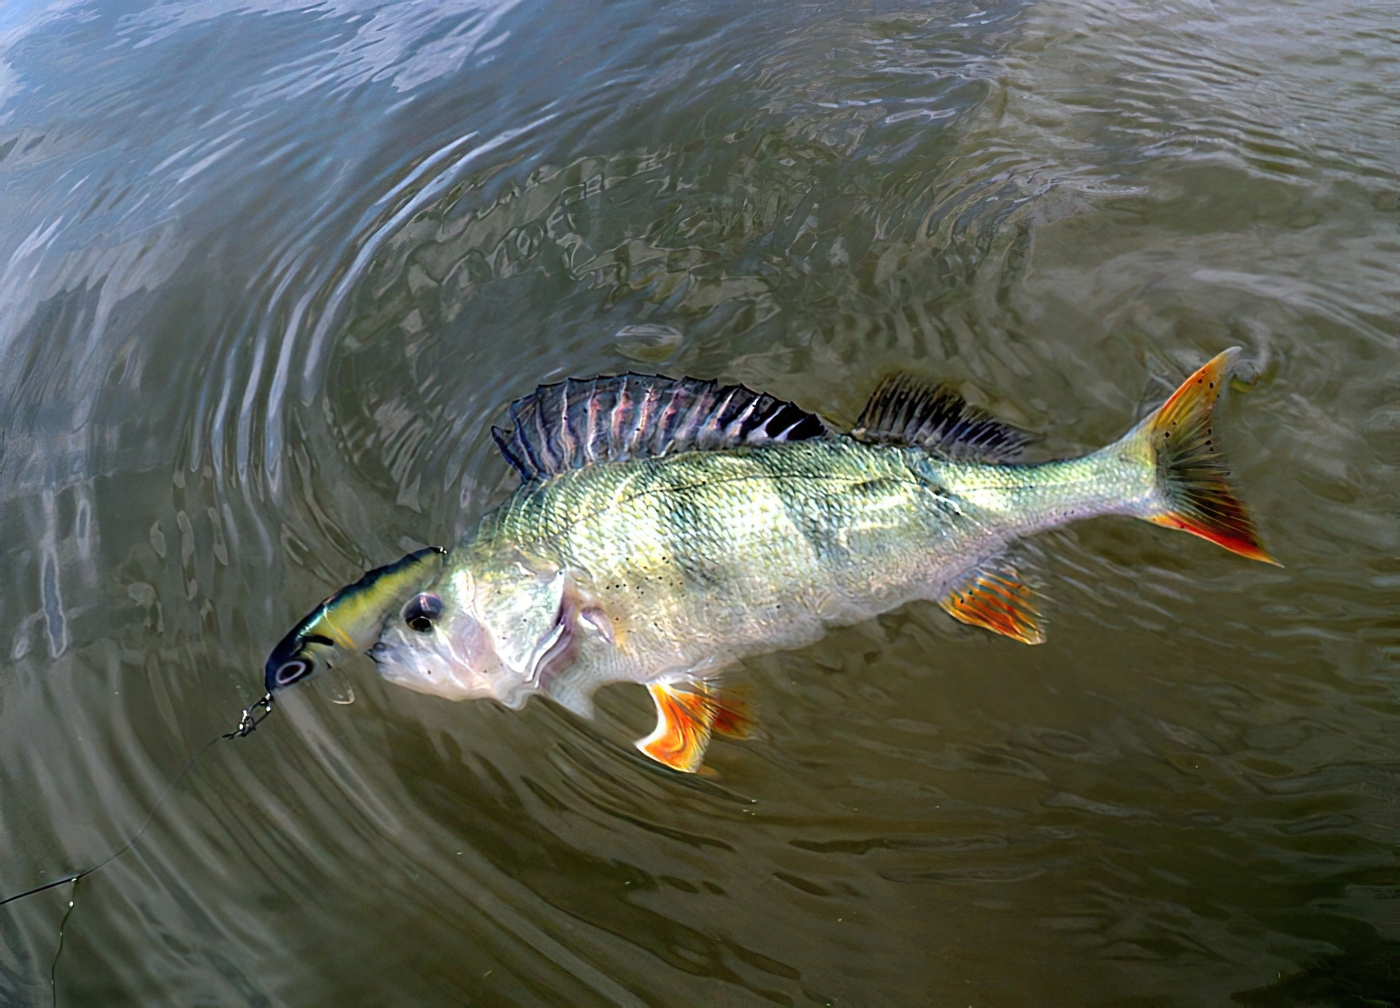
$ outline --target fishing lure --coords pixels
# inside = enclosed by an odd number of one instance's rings
[[[402,607],[408,597],[436,578],[447,552],[439,547],[429,547],[410,554],[393,563],[367,572],[362,578],[325,599],[293,628],[271,652],[265,666],[265,685],[268,695],[309,677],[323,667],[333,667],[347,657],[364,653],[378,639],[386,613]]]

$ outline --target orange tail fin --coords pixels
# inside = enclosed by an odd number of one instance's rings
[[[1173,395],[1129,436],[1145,443],[1148,457],[1155,460],[1163,510],[1142,516],[1157,524],[1190,532],[1244,557],[1282,566],[1266,552],[1251,516],[1232,490],[1229,471],[1213,430],[1213,410],[1228,378],[1229,367],[1240,350],[1237,346],[1219,354],[1185,381]]]

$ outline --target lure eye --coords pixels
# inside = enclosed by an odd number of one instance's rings
[[[429,593],[421,593],[409,602],[404,611],[403,617],[407,625],[412,629],[419,632],[427,632],[432,630],[434,623],[443,610],[443,605],[439,596]]]
[[[312,672],[312,664],[302,659],[292,659],[279,666],[274,673],[276,686],[281,687],[289,686]]]

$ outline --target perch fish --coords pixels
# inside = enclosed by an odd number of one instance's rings
[[[270,693],[303,679],[339,652],[367,649],[384,678],[410,689],[454,700],[490,698],[517,709],[538,692],[583,717],[592,716],[594,691],[611,682],[645,683],[656,705],[657,728],[636,746],[675,771],[696,772],[713,733],[744,734],[749,715],[717,685],[721,670],[749,655],[809,645],[831,627],[857,623],[916,599],[934,600],[956,619],[1030,645],[1044,641],[1044,619],[1010,547],[1032,533],[1100,515],[1127,515],[1192,533],[1245,557],[1274,563],[1229,481],[1212,415],[1239,347],[1217,355],[1123,438],[1083,457],[1031,464],[1018,461],[1030,438],[942,388],[894,375],[879,385],[853,429],[844,433],[794,405],[740,386],[631,374],[546,385],[510,406],[511,430],[492,432],[521,486],[450,553],[423,550],[375,572],[325,602],[272,653],[266,673]]]

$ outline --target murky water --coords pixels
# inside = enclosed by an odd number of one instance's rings
[[[590,724],[536,699],[523,712],[426,698],[382,683],[367,662],[344,679],[295,689],[255,736],[216,744],[176,786],[132,849],[93,876],[0,909],[0,1001],[13,1005],[523,1005],[1178,1006],[1400,1002],[1400,765],[1397,313],[1400,309],[1400,34],[1390,5],[1359,0],[860,4],[311,0],[12,0],[0,8],[0,654],[0,897],[91,866],[139,828],[180,766],[259,694],[262,658],[295,619],[329,591],[423,543],[450,544],[514,484],[487,433],[505,403],[543,381],[637,368],[744,382],[849,423],[879,376],[896,367],[943,379],[1039,436],[1045,458],[1106,443],[1214,351],[1243,343],[1258,380],[1227,409],[1226,450],[1283,571],[1241,561],[1188,536],[1108,518],[1042,537],[1051,640],[1035,650],[950,623],[933,605],[916,605],[737,671],[762,713],[758,738],[711,748],[712,778],[680,777],[645,761],[629,744],[651,726],[644,691],[611,687]],[[60,917],[73,906],[50,989]]]

